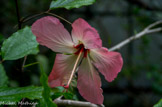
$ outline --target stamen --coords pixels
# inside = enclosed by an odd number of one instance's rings
[[[81,55],[83,51],[83,47],[79,54],[74,65],[73,69],[68,82],[66,86],[65,85],[66,88],[69,87],[69,86],[71,82],[75,71],[77,67],[78,62],[79,64],[79,60],[81,57]]]

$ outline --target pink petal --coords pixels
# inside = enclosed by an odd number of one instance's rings
[[[73,43],[69,33],[68,32],[60,22],[57,18],[49,16],[45,17],[44,17],[36,21],[32,26],[32,30],[33,34],[37,37],[37,40],[40,44],[45,46],[51,49],[56,52],[71,53],[73,52]]]
[[[57,54],[56,57],[55,61],[54,66],[51,73],[50,74],[48,78],[48,80],[50,87],[53,87],[62,86],[66,85],[68,81],[70,76],[75,62],[77,58],[77,56],[75,55],[71,55]]]
[[[107,48],[103,48],[103,47],[99,49],[92,49],[90,52],[90,54],[94,62],[94,64],[98,69],[105,77],[105,79],[109,82],[113,81],[114,79],[115,77],[116,79],[117,75],[121,70],[123,63],[122,57],[121,57],[120,53],[116,52],[108,52],[108,49]]]
[[[84,58],[82,62],[80,68],[79,66],[78,77],[77,87],[79,91],[79,92],[83,98],[84,98],[88,101],[96,104],[102,104],[103,102],[103,97],[102,92],[103,92],[101,88],[100,89],[101,85],[101,81],[98,73],[93,66],[90,61],[89,57],[85,58]]]
[[[72,29],[73,27],[72,32],[72,36],[73,40],[76,45],[80,42],[79,41],[83,42],[83,43],[85,47],[86,48],[90,49],[94,48],[98,48],[102,47],[102,42],[97,31],[92,27],[84,20],[80,18],[78,19],[72,24]]]

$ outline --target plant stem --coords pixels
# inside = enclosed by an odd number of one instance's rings
[[[156,33],[162,31],[162,27],[153,28],[156,26],[160,24],[162,24],[162,20],[161,20],[159,21],[158,21],[154,23],[151,24],[145,28],[145,29],[138,33],[128,38],[114,46],[109,49],[109,51],[119,50],[121,48],[134,40],[138,39],[147,34]]]
[[[28,56],[25,56],[23,62],[21,70],[24,71],[24,67],[27,57]]]
[[[59,106],[68,106],[72,107],[70,106],[75,107],[105,107],[103,104],[99,105],[88,102],[82,101],[77,101],[71,100],[61,99],[62,97],[63,96],[59,97],[53,101],[55,103]]]
[[[18,29],[20,30],[21,29],[21,25],[22,23],[20,19],[20,15],[19,11],[18,2],[19,1],[15,0],[16,10],[17,17],[18,25]],[[21,69],[21,71],[24,71],[24,67],[27,57],[26,55],[24,58],[24,59]]]
[[[18,4],[18,2],[19,1],[15,0],[16,10],[17,17],[18,25],[18,29],[21,29],[21,25],[20,16]]]
[[[23,23],[24,23],[32,19],[42,15],[45,14],[54,16],[66,22],[71,25],[72,23],[60,16],[53,13],[50,13],[49,10],[48,11],[39,13],[31,16],[29,17],[24,18],[20,20],[22,24]]]
[[[21,20],[19,20],[23,23],[24,23],[34,18],[44,14],[44,12],[41,13],[37,14],[36,14],[29,17],[24,18]]]
[[[23,66],[23,68],[24,68],[37,64],[41,64],[38,62],[33,62],[35,63],[31,63]]]
[[[63,20],[66,22],[71,25],[72,23],[60,16],[53,13],[45,12],[43,13],[54,16]]]

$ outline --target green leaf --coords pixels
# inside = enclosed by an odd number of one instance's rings
[[[32,33],[30,27],[26,27],[22,29],[13,34],[12,35],[12,36],[8,38],[8,39],[3,42],[2,49],[1,48],[2,52],[2,56],[3,60],[15,60],[23,57],[30,54],[37,54],[39,50],[38,49],[38,44],[36,40],[36,38]]]
[[[50,5],[50,9],[61,8],[71,9],[74,8],[79,8],[79,7],[93,4],[96,0],[53,0]]]
[[[47,107],[47,106],[43,98],[41,100],[40,98],[38,105],[35,106],[37,107]]]
[[[2,64],[0,64],[0,87],[6,87],[8,83],[8,78]]]
[[[162,107],[162,99],[160,99],[160,101],[156,104],[152,107]]]
[[[63,93],[65,99],[73,99],[73,94],[69,92],[64,92],[66,93]]]
[[[58,92],[62,92],[66,89],[65,88],[61,86],[57,86],[59,87],[52,88],[52,90],[54,93]]]
[[[32,100],[34,99],[38,99],[42,98],[42,92],[43,88],[41,87],[29,86],[27,87],[22,87],[14,88],[16,87],[12,88],[14,87],[7,88],[9,87],[4,87],[0,88],[0,101],[10,101],[17,102],[21,100],[23,98],[27,98]]]
[[[48,78],[43,69],[41,64],[40,63],[41,72],[41,76],[40,81],[43,86],[43,93],[42,91],[43,100],[41,100],[41,103],[45,102],[44,103],[43,105],[46,105],[46,107],[57,107],[57,106],[52,100],[50,96],[51,90],[51,89],[48,85]]]
[[[58,86],[59,87],[52,88],[51,91],[52,91],[51,94],[52,99],[55,99],[61,96],[63,96],[64,92],[62,92],[66,89],[64,87]]]
[[[63,92],[57,92],[52,95],[51,96],[52,99],[55,99],[59,97],[63,96]]]

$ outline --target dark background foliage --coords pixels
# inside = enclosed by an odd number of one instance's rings
[[[124,65],[122,70],[117,77],[113,82],[109,83],[102,77],[102,82],[103,94],[105,98],[104,105],[110,107],[119,107],[117,106],[126,107],[152,107],[156,103],[157,103],[162,96],[162,77],[161,79],[162,71],[162,38],[161,33],[152,34],[146,35],[139,40],[134,41],[120,50],[118,51],[122,54],[124,61]],[[71,22],[72,22],[78,18],[81,17],[88,21],[91,25],[97,29],[103,41],[103,46],[109,48],[113,46],[123,40],[139,32],[148,25],[158,20],[162,19],[162,0],[97,0],[95,4],[77,9],[68,10],[64,9],[56,9],[52,10],[52,12],[63,17]],[[23,58],[15,61],[5,61],[3,64],[4,66],[10,81],[9,85],[12,87],[34,85],[40,85],[39,79],[40,77],[40,71],[37,65],[35,65],[25,68],[23,72],[21,70],[22,63],[24,59]],[[0,42],[9,37],[12,33],[16,32],[18,28],[17,23],[17,18],[15,4],[14,0],[7,1],[5,0],[0,0],[0,8],[0,38],[1,36]],[[24,17],[42,12],[47,11],[49,7],[51,0],[18,0],[20,16]],[[29,64],[38,61],[42,62],[45,70],[48,75],[52,68],[54,61],[55,57],[55,53],[45,47],[40,46],[40,51],[38,55],[29,55],[27,58],[26,64]],[[22,28],[26,25],[30,25],[37,19],[43,16],[43,15],[22,24]],[[71,30],[71,26],[65,22],[61,21],[70,32]],[[83,100],[76,91],[75,91],[79,99]]]

